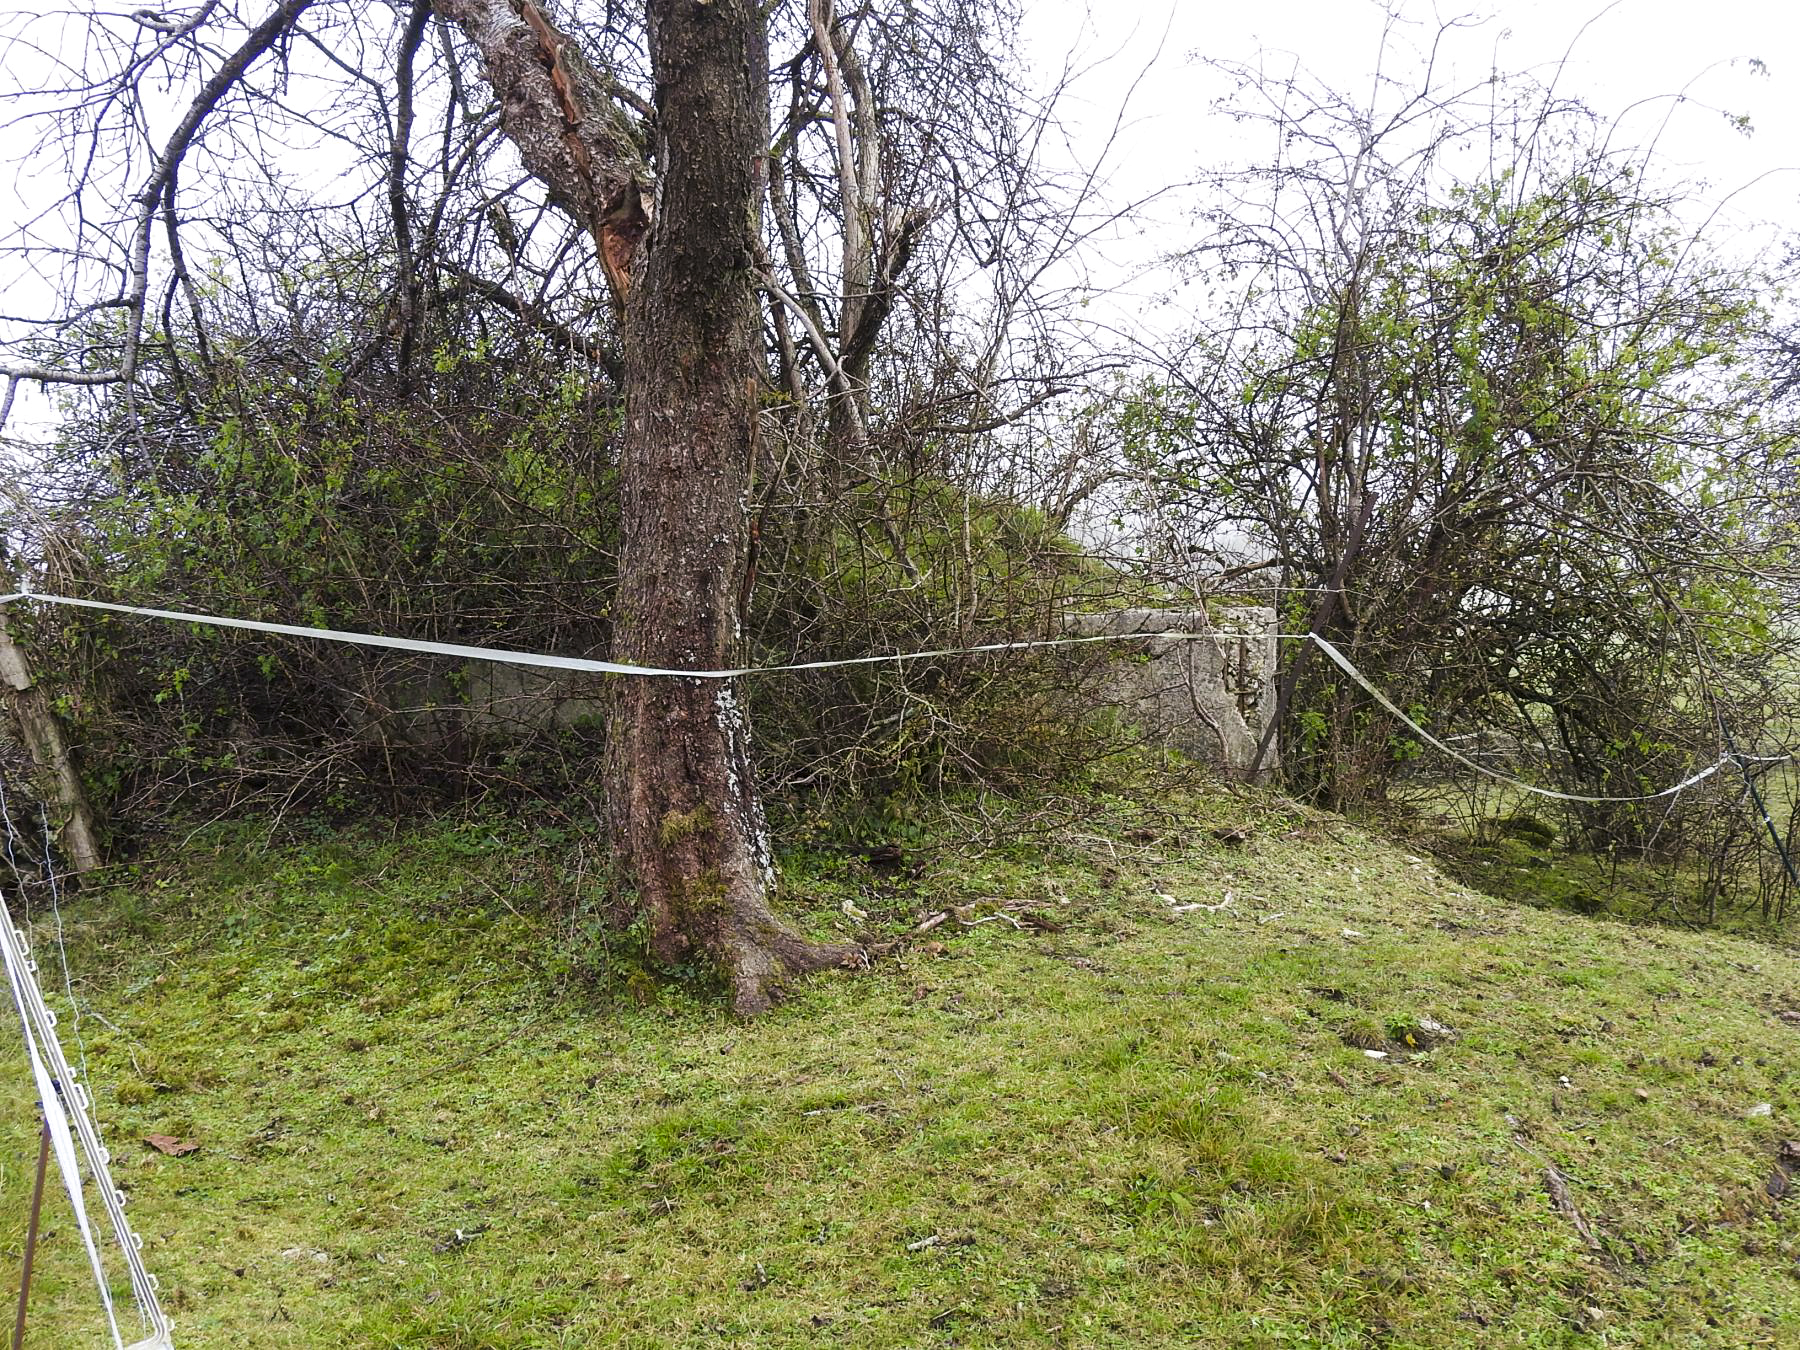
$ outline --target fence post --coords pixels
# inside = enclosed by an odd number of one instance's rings
[[[58,817],[58,838],[69,862],[77,873],[89,873],[102,865],[102,857],[96,839],[92,813],[62,727],[44,692],[34,684],[23,652],[16,646],[9,631],[5,606],[0,604],[0,687],[24,744],[40,772]]]

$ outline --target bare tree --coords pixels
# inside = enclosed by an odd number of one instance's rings
[[[40,310],[7,316],[5,406],[21,386],[61,386],[64,412],[151,483],[177,486],[204,449],[220,403],[258,417],[258,400],[233,393],[248,372],[277,391],[337,365],[364,396],[412,397],[497,322],[562,356],[589,391],[580,406],[617,460],[620,547],[608,622],[615,656],[662,667],[710,669],[740,665],[757,573],[754,491],[782,484],[816,522],[831,504],[806,488],[829,477],[839,495],[868,480],[946,470],[899,449],[985,435],[1043,406],[1059,384],[1011,346],[1036,281],[1090,228],[1091,176],[1058,190],[1035,158],[1048,107],[1026,109],[985,42],[1010,19],[996,0],[872,3],[655,0],[643,7],[611,3],[562,20],[531,0],[418,0],[377,8],[292,0],[254,14],[208,0],[181,14],[92,15],[72,26],[21,13],[9,21],[10,53],[52,73],[11,95],[16,125],[36,129],[33,164],[68,172],[67,187],[7,241]],[[765,1007],[782,976],[856,958],[853,948],[809,943],[770,910],[773,869],[750,764],[744,697],[732,682],[635,678],[619,688],[604,776],[615,850],[659,957],[718,965],[746,1013]],[[972,326],[958,319],[973,277],[991,281],[989,308]],[[890,551],[910,564],[903,529],[875,496]],[[771,30],[784,53],[770,99]]]
[[[1539,747],[1548,772],[1575,792],[1626,796],[1722,749],[1709,701],[1764,704],[1743,636],[1761,633],[1765,657],[1786,639],[1769,618],[1792,601],[1774,493],[1794,440],[1793,422],[1766,412],[1773,371],[1755,358],[1768,278],[1720,259],[1679,222],[1679,189],[1658,189],[1643,149],[1623,150],[1588,108],[1533,80],[1493,78],[1472,89],[1444,85],[1432,45],[1413,84],[1385,69],[1371,101],[1359,101],[1300,76],[1283,80],[1240,69],[1233,111],[1273,137],[1272,162],[1217,178],[1207,240],[1192,256],[1223,303],[1149,393],[1114,416],[1146,475],[1139,506],[1194,558],[1282,601],[1290,629],[1320,633],[1345,649],[1395,697],[1466,733],[1489,729]],[[1287,651],[1279,714],[1290,782],[1341,806],[1380,796],[1419,747],[1357,688],[1297,643]],[[1594,836],[1642,833],[1621,811],[1595,810],[1583,819]],[[1697,638],[1723,673],[1705,691]]]

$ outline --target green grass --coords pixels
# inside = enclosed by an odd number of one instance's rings
[[[1625,848],[1615,854],[1589,853],[1579,846],[1579,831],[1562,813],[1504,785],[1466,782],[1413,787],[1397,802],[1389,825],[1436,855],[1453,875],[1476,890],[1525,904],[1639,921],[1712,928],[1759,937],[1777,935],[1794,917],[1791,898],[1782,899],[1779,855],[1770,847],[1761,819],[1747,819],[1748,838],[1735,841],[1732,867],[1708,904],[1707,872],[1691,845],[1683,845],[1672,858],[1654,859]],[[1765,777],[1763,787],[1777,829],[1785,831],[1789,807],[1776,799],[1794,775],[1783,771]]]
[[[851,860],[790,859],[788,905],[821,933],[853,929],[839,905],[852,898],[881,938],[949,905],[970,907],[861,974],[815,979],[758,1022],[736,1023],[703,980],[648,982],[615,936],[609,962],[562,839],[483,821],[266,848],[248,831],[203,833],[186,852],[64,911],[98,1109],[184,1347],[1483,1345],[1771,1345],[1800,1343],[1800,1202],[1765,1195],[1779,1140],[1800,1135],[1800,1030],[1776,1014],[1800,1006],[1800,960],[1790,948],[1735,936],[1675,932],[1505,904],[1472,892],[1404,849],[1267,799],[1157,794],[1157,807],[1093,801],[1049,824],[1007,807],[988,823],[1007,848],[945,851],[919,880],[886,881]],[[97,1310],[65,1212],[52,1198],[27,1345],[99,1344]],[[15,1059],[0,1104],[0,1260],[17,1263],[34,1150],[33,1098]],[[1590,1252],[1545,1191],[1554,1164],[1605,1248]],[[198,1140],[200,1152],[168,1159],[137,1142],[152,1131]],[[1210,826],[1252,824],[1247,845],[1215,842]],[[53,944],[38,926],[47,985],[60,983]],[[1217,906],[1179,915],[1161,896]]]

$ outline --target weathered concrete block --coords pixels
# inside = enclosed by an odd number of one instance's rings
[[[1155,741],[1188,756],[1246,774],[1275,709],[1277,660],[1276,612],[1270,607],[1235,606],[1208,613],[1188,610],[1139,609],[1068,616],[1068,631],[1080,636],[1169,632],[1206,633],[1203,638],[1171,640],[1147,636],[1142,655],[1133,653],[1113,663],[1103,683],[1107,695]],[[1265,772],[1277,761],[1272,749],[1265,757]]]
[[[1101,703],[1117,707],[1156,743],[1233,772],[1246,773],[1274,709],[1277,659],[1275,610],[1264,607],[1238,606],[1207,613],[1188,610],[1139,609],[1067,616],[1065,630],[1076,636],[1146,634],[1142,649],[1122,642],[1101,674]],[[385,724],[386,733],[414,741],[509,742],[604,719],[606,704],[599,678],[471,661],[453,679],[442,676],[397,685],[388,691],[387,706],[369,718]],[[1152,635],[1167,631],[1206,633],[1194,640],[1158,639]],[[1264,765],[1277,762],[1272,752]]]
[[[472,660],[447,673],[391,681],[356,705],[365,730],[417,745],[438,744],[466,747],[470,743],[506,744],[528,741],[547,732],[566,730],[603,719],[606,705],[600,676],[522,667]]]

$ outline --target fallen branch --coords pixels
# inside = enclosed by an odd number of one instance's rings
[[[1555,1207],[1576,1230],[1589,1250],[1604,1255],[1605,1248],[1598,1234],[1581,1213],[1576,1205],[1567,1179],[1554,1164],[1548,1164],[1544,1173],[1544,1185]]]

